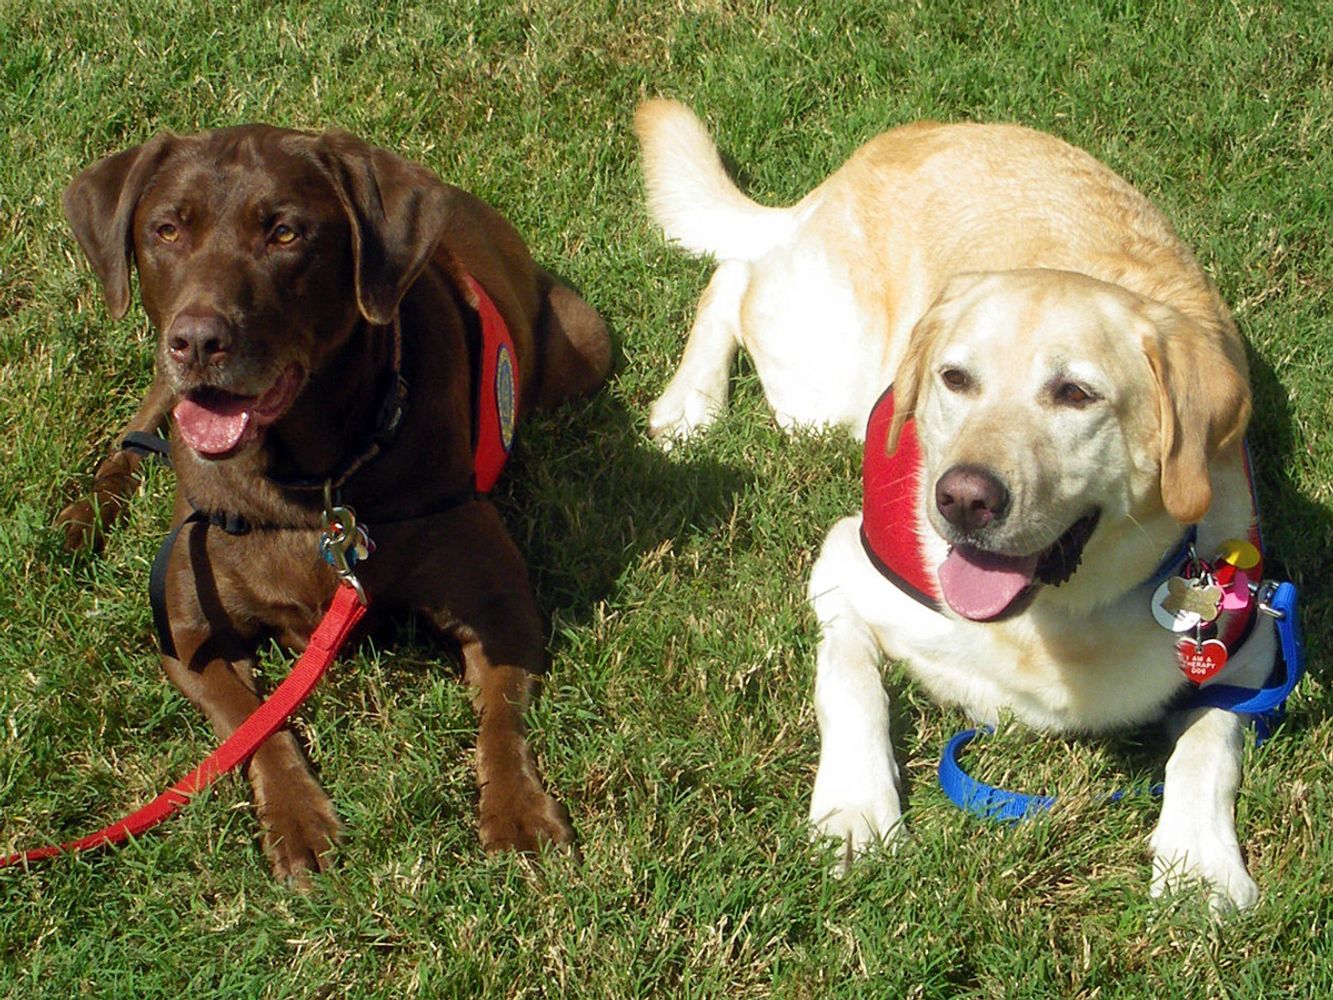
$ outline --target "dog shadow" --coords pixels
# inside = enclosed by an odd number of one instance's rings
[[[1290,580],[1298,588],[1307,655],[1307,671],[1325,686],[1333,675],[1327,656],[1323,654],[1333,633],[1333,579],[1327,569],[1333,556],[1333,512],[1303,493],[1295,473],[1304,461],[1302,444],[1293,426],[1287,392],[1272,364],[1251,352],[1250,361],[1255,414],[1247,437],[1258,497],[1267,573],[1272,578]],[[1330,715],[1329,705],[1310,706],[1319,719]]]
[[[614,597],[625,571],[668,543],[711,533],[729,520],[737,498],[752,480],[754,475],[738,466],[699,454],[697,449],[686,448],[670,455],[646,436],[646,415],[634,412],[608,391],[589,400],[529,418],[526,438],[516,458],[511,484],[497,500],[527,564],[542,612],[567,623],[586,623],[598,605]]]

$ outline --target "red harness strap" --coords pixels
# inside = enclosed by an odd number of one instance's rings
[[[330,606],[314,632],[307,647],[287,677],[261,705],[214,751],[193,771],[133,814],[92,834],[70,842],[19,852],[0,860],[0,867],[45,859],[66,852],[75,852],[122,842],[151,828],[175,813],[198,791],[250,758],[262,743],[286,722],[317,683],[365,612],[353,588],[345,583],[337,588]]]
[[[921,471],[921,454],[913,420],[908,419],[902,429],[896,451],[891,455],[886,453],[887,438],[894,411],[893,391],[891,385],[874,405],[868,422],[863,461],[863,514],[861,530],[862,544],[873,565],[891,582],[918,601],[937,610],[941,609],[938,581],[934,572],[927,567],[921,547],[918,508]]]
[[[519,405],[519,397],[515,350],[512,335],[493,301],[479,283],[469,275],[468,282],[477,298],[482,340],[475,423],[474,474],[476,491],[485,495],[495,485],[512,449]]]

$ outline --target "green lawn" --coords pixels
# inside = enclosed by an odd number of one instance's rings
[[[1333,993],[1330,664],[1333,532],[1333,287],[1333,19],[1324,3],[935,2],[741,3],[724,0],[404,3],[0,0],[0,851],[77,835],[119,816],[187,771],[213,744],[209,728],[159,675],[145,590],[148,564],[167,523],[172,476],[156,469],[103,557],[63,555],[49,520],[80,486],[149,381],[151,334],[138,308],[113,324],[59,210],[59,191],[82,165],[166,128],[182,131],[259,120],[312,129],[339,126],[421,161],[505,211],[547,264],[580,286],[613,326],[621,356],[617,379],[598,399],[530,423],[500,500],[549,617],[552,676],[531,720],[545,776],[573,814],[585,861],[485,858],[475,838],[471,710],[451,664],[407,630],[340,663],[303,712],[300,727],[350,834],[335,869],[306,897],[271,882],[242,780],[228,777],[166,826],[129,848],[0,873],[0,995],[15,997],[454,997],[1328,996]],[[1214,927],[1200,891],[1158,905],[1147,900],[1151,800],[1104,809],[1089,801],[1106,784],[1161,774],[1164,747],[1030,741],[1012,728],[976,759],[1034,789],[1060,787],[1070,807],[1016,830],[990,829],[955,812],[932,783],[940,746],[965,720],[935,707],[891,669],[915,837],[894,856],[871,857],[839,881],[803,827],[818,746],[810,698],[816,630],[801,595],[826,527],[858,505],[858,450],[841,435],[787,440],[773,426],[752,371],[742,364],[733,411],[699,442],[664,456],[644,437],[646,407],[668,378],[711,266],[667,247],[646,216],[629,117],[640,98],[680,97],[709,120],[745,187],[763,201],[794,201],[874,133],[917,117],[1022,121],[1087,148],[1157,200],[1217,279],[1252,346],[1257,408],[1252,437],[1271,552],[1303,589],[1312,669],[1279,739],[1247,754],[1238,830],[1262,898],[1257,909]]]

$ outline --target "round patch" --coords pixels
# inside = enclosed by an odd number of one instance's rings
[[[1247,570],[1253,568],[1260,562],[1261,556],[1258,549],[1248,541],[1239,539],[1228,539],[1222,543],[1222,547],[1219,556],[1220,561],[1231,565],[1241,570]]]
[[[516,419],[515,375],[512,355],[507,345],[501,344],[498,349],[494,386],[498,424],[503,448],[507,453],[511,450],[515,431]]]

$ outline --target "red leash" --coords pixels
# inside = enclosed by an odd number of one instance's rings
[[[251,757],[264,741],[287,721],[309,694],[331,663],[366,610],[352,585],[345,582],[337,588],[330,606],[314,632],[307,647],[287,677],[273,692],[235,731],[192,772],[128,817],[80,839],[59,845],[51,845],[15,854],[0,860],[0,867],[41,860],[63,853],[82,851],[108,844],[120,843],[153,827],[178,811],[194,794]]]

